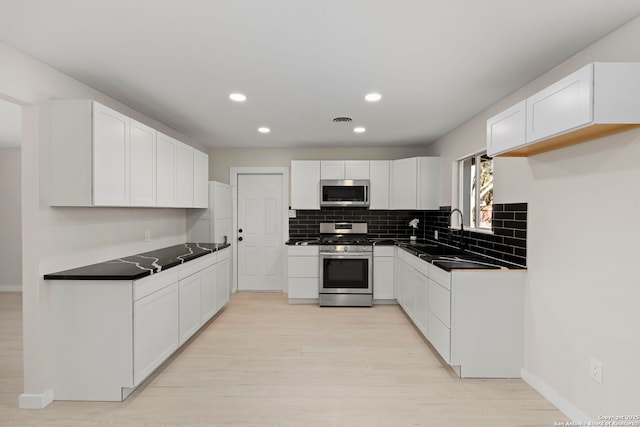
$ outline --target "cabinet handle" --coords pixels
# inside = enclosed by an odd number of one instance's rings
[[[243,232],[243,229],[239,229],[238,232],[241,233]]]
[[[239,241],[243,241],[243,237],[239,237],[238,240]]]

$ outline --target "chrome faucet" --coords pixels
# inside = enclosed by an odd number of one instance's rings
[[[465,248],[464,231],[464,218],[463,214],[461,210],[457,208],[451,210],[450,214],[449,237],[449,243],[451,243],[452,231],[453,231],[452,226],[452,218],[454,213],[457,212],[460,214],[460,249],[464,250]]]

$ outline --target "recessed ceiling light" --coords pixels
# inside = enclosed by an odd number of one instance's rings
[[[352,130],[356,133],[362,133],[366,131],[367,130],[363,127],[357,127]]]
[[[238,93],[233,93],[229,95],[229,97],[230,99],[237,102],[242,102],[246,100],[247,98],[244,94]]]
[[[369,102],[376,102],[380,100],[382,96],[378,93],[370,93],[365,96],[365,100]]]
[[[270,132],[270,128],[266,127],[260,127],[259,129],[258,127],[258,132],[263,133],[268,133]]]

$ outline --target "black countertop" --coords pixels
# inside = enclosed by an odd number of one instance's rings
[[[199,243],[185,243],[134,255],[63,271],[44,275],[44,280],[135,280],[176,266],[189,261],[225,248],[231,244]]]

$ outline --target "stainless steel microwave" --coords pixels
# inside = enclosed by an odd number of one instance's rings
[[[320,180],[320,207],[346,207],[350,206],[357,207],[369,207],[369,180]]]

